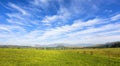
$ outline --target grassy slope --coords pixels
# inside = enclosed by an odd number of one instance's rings
[[[44,50],[28,49],[19,49],[3,48],[5,49],[1,48],[0,49],[0,66],[120,66],[120,59],[119,59],[120,57],[118,56],[120,53],[119,54],[120,48],[114,49],[90,49],[74,50]],[[92,55],[91,56],[89,52],[91,52],[92,50],[94,54]],[[111,54],[109,60],[109,55],[107,53],[109,52]],[[86,51],[86,54],[83,54],[84,51]]]

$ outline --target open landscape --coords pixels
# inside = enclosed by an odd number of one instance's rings
[[[0,66],[120,66],[120,0],[0,0]]]
[[[52,50],[45,49],[47,50],[43,49],[29,48],[0,48],[0,66],[120,66],[120,48],[107,48],[91,49],[74,49],[58,50],[54,50],[50,49]]]

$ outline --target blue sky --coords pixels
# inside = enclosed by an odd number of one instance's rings
[[[37,45],[43,45],[59,43],[74,44],[98,44],[115,41],[120,41],[120,0],[0,0],[0,44],[3,45],[10,45],[8,44],[15,45],[28,45],[32,46]]]

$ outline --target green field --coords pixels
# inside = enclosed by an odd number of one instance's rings
[[[27,49],[23,48],[19,49],[15,48],[0,48],[0,66],[120,66],[120,48],[116,48],[100,49],[74,49],[58,50],[45,50],[30,48],[25,48]]]

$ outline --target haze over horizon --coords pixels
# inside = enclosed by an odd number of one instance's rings
[[[58,43],[69,44],[99,44],[109,42],[120,41],[120,0],[0,0],[0,45],[10,45],[8,44],[15,45],[24,45],[33,46],[37,44],[40,45],[45,45]]]

